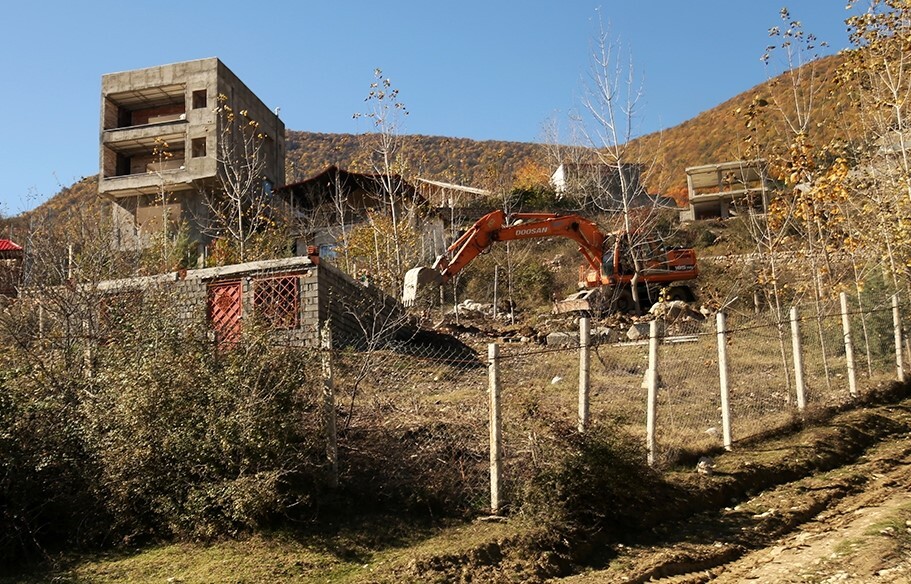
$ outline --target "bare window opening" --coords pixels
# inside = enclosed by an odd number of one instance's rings
[[[192,109],[201,109],[206,107],[207,103],[207,91],[204,89],[200,90],[192,91]]]
[[[193,138],[191,141],[191,153],[193,158],[198,158],[207,156],[206,144],[206,140],[205,136],[200,138]]]
[[[292,329],[298,327],[298,288],[299,278],[295,276],[285,276],[256,280],[254,290],[254,311],[257,316],[276,329]]]

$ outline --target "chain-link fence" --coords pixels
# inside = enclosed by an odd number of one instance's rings
[[[506,502],[516,501],[531,475],[546,471],[568,432],[575,432],[585,409],[589,424],[608,424],[654,446],[653,461],[659,468],[690,460],[725,445],[727,432],[733,449],[737,443],[784,427],[816,409],[847,404],[871,389],[898,377],[897,358],[909,362],[906,342],[896,356],[896,330],[891,296],[876,302],[848,298],[846,313],[837,302],[804,304],[791,311],[752,313],[729,311],[720,332],[717,319],[688,314],[676,319],[660,319],[656,329],[654,404],[649,403],[650,324],[641,322],[615,331],[595,325],[586,344],[576,332],[565,333],[551,345],[500,341],[497,359],[501,426],[500,487]],[[434,343],[374,351],[335,351],[341,476],[363,474],[358,461],[384,459],[366,454],[387,451],[389,464],[401,466],[401,489],[407,489],[411,478],[422,478],[410,484],[433,485],[429,498],[441,498],[468,508],[483,508],[489,500],[490,430],[489,374],[485,343],[444,347]],[[580,383],[583,346],[588,348],[588,384]],[[655,413],[653,443],[647,435],[647,413],[652,406]],[[911,311],[905,304],[897,308],[900,317]],[[851,366],[845,341],[850,340]]]

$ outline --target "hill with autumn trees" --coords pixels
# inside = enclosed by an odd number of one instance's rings
[[[848,91],[838,83],[838,67],[845,59],[835,54],[802,66],[797,75],[786,73],[754,87],[677,126],[637,138],[627,145],[627,159],[643,163],[650,168],[646,180],[649,192],[674,196],[680,204],[685,204],[686,180],[685,167],[756,157],[787,146],[787,130],[782,128],[779,104],[787,104],[793,81],[803,88],[812,81],[815,89],[813,123],[809,138],[819,144],[854,135],[857,120]],[[560,162],[553,145],[504,141],[480,141],[464,138],[417,135],[399,136],[397,170],[410,179],[420,178],[495,190],[508,189],[546,180]],[[331,165],[362,172],[371,172],[369,135],[315,133],[289,130],[287,134],[286,179],[289,184],[314,175]],[[80,214],[99,206],[96,177],[89,177],[59,192],[37,208],[11,220],[17,228],[24,228],[36,215],[48,219],[81,209]],[[787,105],[781,106],[784,112],[789,114]]]
[[[813,119],[810,138],[821,145],[851,134],[856,126],[856,118],[848,92],[838,84],[838,67],[845,60],[839,54],[817,60],[803,67],[798,77],[786,73],[754,87],[677,126],[637,138],[628,144],[627,157],[650,167],[646,184],[651,193],[672,194],[683,204],[686,187],[685,167],[763,156],[765,151],[786,146],[788,130],[781,127],[782,113],[791,114],[788,94],[792,91],[792,80],[805,92],[808,83],[814,84]],[[478,141],[462,138],[409,135],[400,137],[400,153],[406,173],[412,176],[488,189],[508,188],[529,175],[549,176],[559,163],[553,145],[498,141]],[[330,164],[361,171],[371,170],[366,160],[370,147],[363,135],[315,133],[289,130],[287,144],[287,174],[289,182],[295,182],[317,173]]]

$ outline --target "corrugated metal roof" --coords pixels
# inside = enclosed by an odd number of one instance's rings
[[[0,251],[22,251],[23,248],[9,239],[0,239]]]

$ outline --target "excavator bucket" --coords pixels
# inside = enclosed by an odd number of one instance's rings
[[[418,267],[410,270],[405,274],[403,290],[402,301],[405,306],[410,306],[414,304],[420,291],[425,288],[427,284],[441,285],[442,281],[442,277],[438,271],[427,267]]]
[[[562,300],[554,302],[553,313],[557,314],[582,311],[587,312],[593,311],[599,307],[598,301],[600,300],[600,290],[596,289],[590,289],[581,291],[575,293]]]

